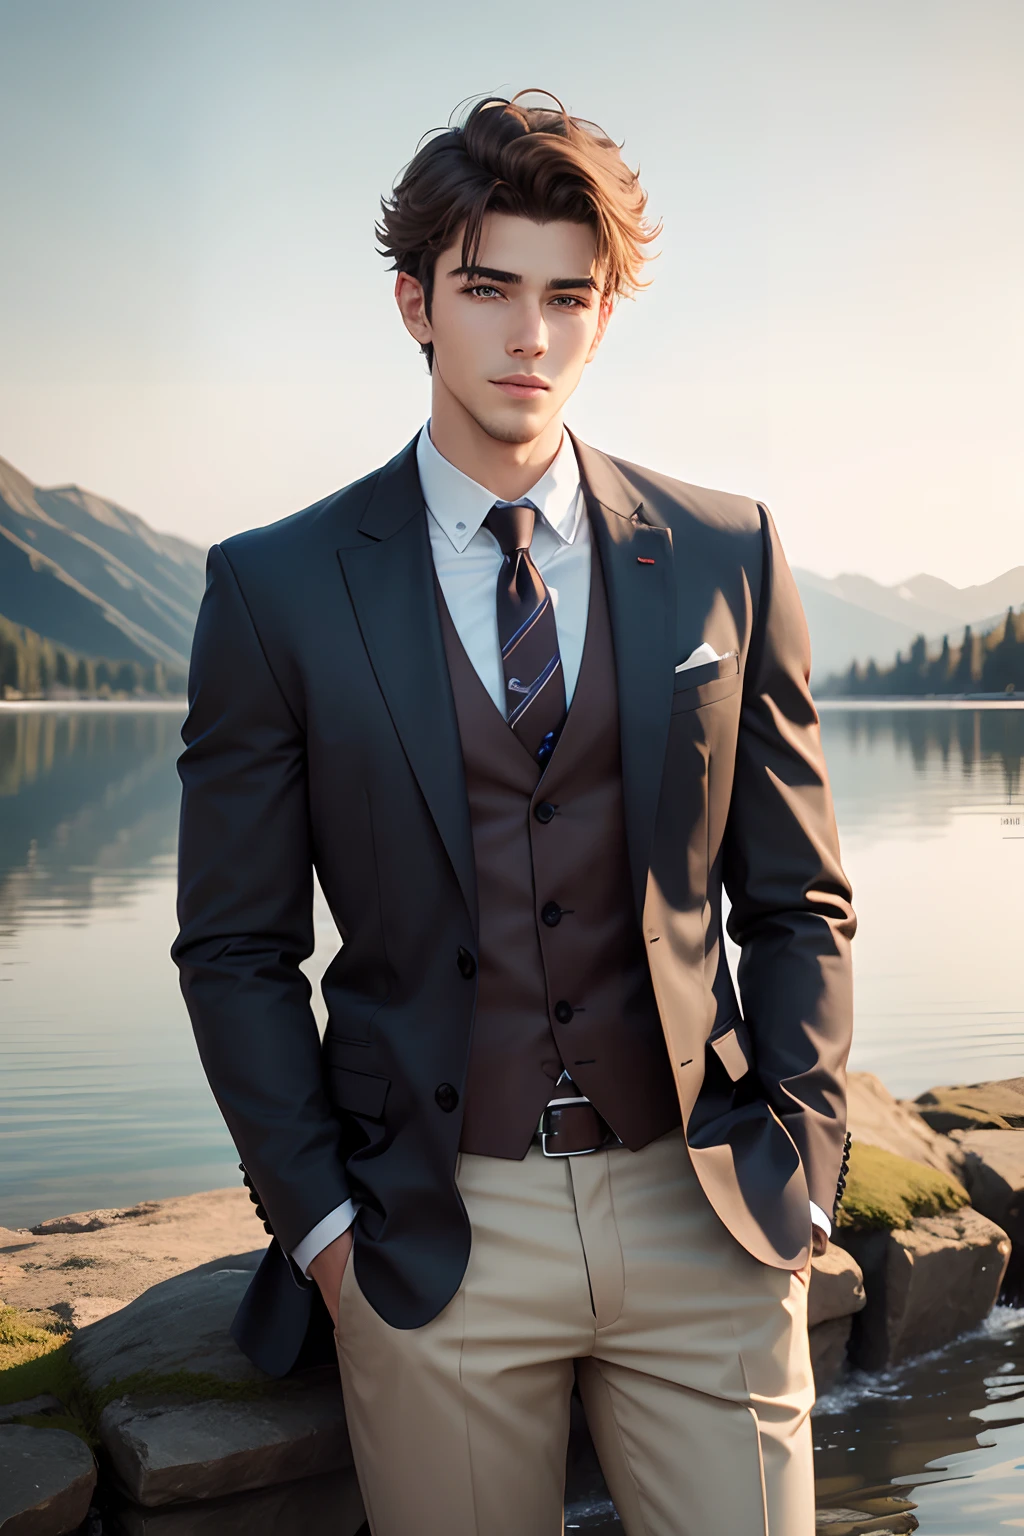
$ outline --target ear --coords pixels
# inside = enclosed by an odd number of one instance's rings
[[[587,355],[586,362],[590,362],[596,354],[604,335],[614,307],[614,294],[605,294],[600,301],[598,326]]]
[[[432,329],[426,313],[425,297],[423,287],[419,280],[407,273],[400,272],[396,278],[395,289],[395,299],[407,330],[421,346],[432,341]]]

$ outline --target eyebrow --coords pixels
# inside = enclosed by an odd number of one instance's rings
[[[475,277],[511,285],[522,284],[522,275],[484,266],[472,265],[458,267],[449,271],[448,276]],[[594,278],[590,275],[579,278],[557,278],[549,280],[545,287],[551,291],[558,291],[582,288],[597,289],[598,285]]]

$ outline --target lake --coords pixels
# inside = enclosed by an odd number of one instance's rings
[[[237,1180],[237,1160],[202,1074],[168,950],[174,934],[174,878],[180,707],[4,707],[0,717],[0,1225],[27,1226],[50,1216],[223,1186]],[[846,863],[861,927],[855,944],[856,1034],[851,1066],[876,1072],[899,1097],[939,1084],[1021,1075],[1024,1044],[1024,965],[1020,940],[1024,860],[1024,708],[823,707],[823,732]],[[819,1473],[829,1488],[864,1487],[896,1478],[918,1504],[923,1531],[938,1536],[970,1536],[1024,1526],[1024,1432],[1024,1340],[1016,1315],[1000,1313],[977,1339],[824,1403],[816,1419]],[[328,911],[317,899],[317,950],[307,969],[315,983],[337,943]]]

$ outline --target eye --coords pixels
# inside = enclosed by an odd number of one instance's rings
[[[495,296],[502,297],[501,291],[492,285],[488,284],[474,284],[463,287],[460,291],[478,298],[488,299]]]
[[[589,307],[589,302],[577,296],[567,294],[562,294],[555,297],[552,301],[553,304],[571,310],[575,309],[582,310]]]

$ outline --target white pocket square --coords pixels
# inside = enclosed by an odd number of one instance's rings
[[[705,642],[700,645],[682,662],[675,667],[675,672],[679,673],[696,667],[725,659],[724,657],[719,655],[709,643]]]

